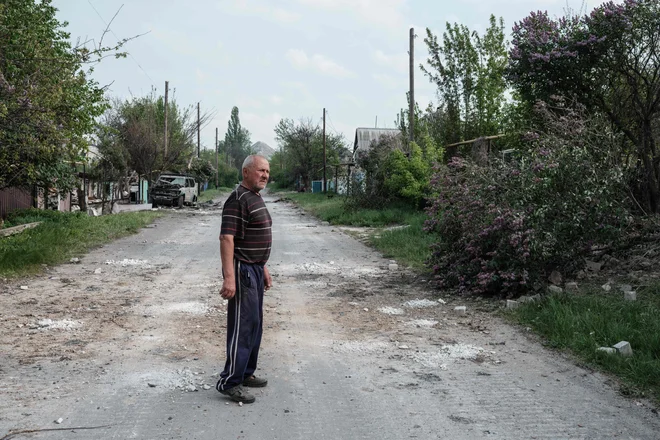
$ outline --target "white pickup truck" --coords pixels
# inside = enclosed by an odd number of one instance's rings
[[[160,175],[158,179],[151,189],[150,194],[150,200],[153,207],[160,205],[176,206],[180,208],[187,204],[191,205],[197,202],[198,195],[197,184],[194,178],[187,175],[170,173],[166,173]]]

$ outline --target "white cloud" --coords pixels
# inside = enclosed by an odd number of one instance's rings
[[[379,83],[386,88],[391,89],[405,89],[407,83],[403,80],[392,76],[387,74],[380,73],[376,73],[371,76]]]
[[[301,19],[301,15],[297,13],[285,10],[281,8],[273,8],[270,12],[274,20],[278,22],[287,24],[288,23],[293,23],[298,21]]]
[[[359,17],[361,21],[374,25],[386,27],[393,29],[401,26],[404,21],[404,13],[403,9],[407,2],[406,0],[298,0],[299,3],[309,7],[335,12],[342,12],[350,15]]]
[[[275,148],[274,135],[274,129],[282,118],[281,114],[275,113],[259,113],[245,112],[241,111],[240,114],[241,120],[241,124],[251,132],[251,142],[264,141],[272,147]]]
[[[373,58],[378,64],[386,66],[400,72],[408,72],[409,68],[409,57],[407,53],[387,54],[380,50],[376,50],[373,54]]]
[[[347,93],[342,93],[338,95],[339,99],[346,102],[350,105],[355,108],[361,108],[365,107],[365,103],[364,99],[362,99],[353,94]]]
[[[225,12],[229,11],[236,14],[252,16],[257,16],[267,20],[276,22],[282,24],[290,24],[299,21],[302,17],[299,13],[287,10],[280,7],[274,7],[264,2],[249,0],[226,0],[218,3],[218,8]]]
[[[277,95],[271,95],[269,98],[270,103],[274,105],[280,105],[282,102],[283,101],[281,97]]]
[[[339,78],[345,78],[354,76],[353,72],[340,65],[334,61],[320,54],[315,54],[310,57],[303,51],[298,49],[290,49],[286,52],[285,56],[294,67],[301,70],[312,69],[322,74]]]
[[[201,70],[198,67],[195,72],[196,78],[199,83],[203,83],[207,81],[209,79],[209,75],[205,72]]]
[[[240,97],[238,100],[238,104],[239,108],[244,108],[261,109],[263,108],[263,104],[260,100],[247,97]]]
[[[309,59],[304,51],[296,49],[290,49],[286,52],[285,56],[293,66],[299,69],[303,69],[309,67],[309,63],[310,63]]]
[[[291,103],[294,103],[295,113],[289,113],[284,116],[288,118],[296,119],[317,111],[323,106],[316,97],[309,89],[305,83],[298,81],[285,81],[281,83],[285,90],[282,100],[283,104],[286,105],[291,109]]]

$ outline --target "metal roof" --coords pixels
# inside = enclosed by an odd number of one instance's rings
[[[358,149],[368,149],[373,141],[378,141],[381,136],[394,136],[401,135],[401,131],[399,129],[387,128],[357,128],[355,133],[354,150],[355,153]]]

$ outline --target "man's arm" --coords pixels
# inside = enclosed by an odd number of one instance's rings
[[[272,286],[273,285],[272,278],[266,266],[264,266],[264,284],[265,290],[269,290]]]
[[[236,290],[236,286],[234,268],[234,236],[230,235],[224,234],[220,236],[220,249],[223,277],[223,284],[219,294],[225,299],[230,299],[234,297]]]

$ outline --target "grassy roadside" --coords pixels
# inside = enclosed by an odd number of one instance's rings
[[[37,273],[42,269],[42,265],[54,265],[68,261],[71,257],[78,256],[97,246],[134,233],[164,214],[150,211],[130,212],[98,217],[90,217],[83,213],[64,213],[53,211],[31,209],[18,212],[10,216],[6,226],[12,226],[41,221],[40,225],[33,229],[27,230],[20,234],[0,239],[0,277],[11,278],[29,275]]]
[[[538,303],[527,303],[507,315],[512,321],[528,326],[544,338],[545,343],[550,347],[570,352],[591,367],[615,375],[621,379],[621,393],[625,395],[647,397],[655,400],[656,404],[660,404],[660,283],[657,282],[637,291],[637,301],[624,301],[622,293],[606,293],[595,288],[576,295],[565,294],[548,296]],[[597,351],[597,347],[610,347],[621,341],[628,341],[633,349],[633,357],[625,358],[617,354],[609,354]]]
[[[339,225],[372,228],[369,231],[369,242],[387,258],[395,259],[400,263],[411,267],[419,271],[427,271],[424,263],[430,254],[429,246],[433,243],[433,237],[423,232],[423,225],[426,217],[424,213],[413,210],[406,206],[391,206],[380,210],[372,209],[361,209],[357,211],[348,211],[344,209],[345,200],[343,196],[328,197],[322,194],[304,193],[275,193],[293,201],[308,212],[323,220],[335,225]]]
[[[200,194],[198,198],[198,203],[204,203],[214,199],[221,196],[221,195],[230,193],[233,189],[231,188],[220,187],[216,189],[208,189]]]

